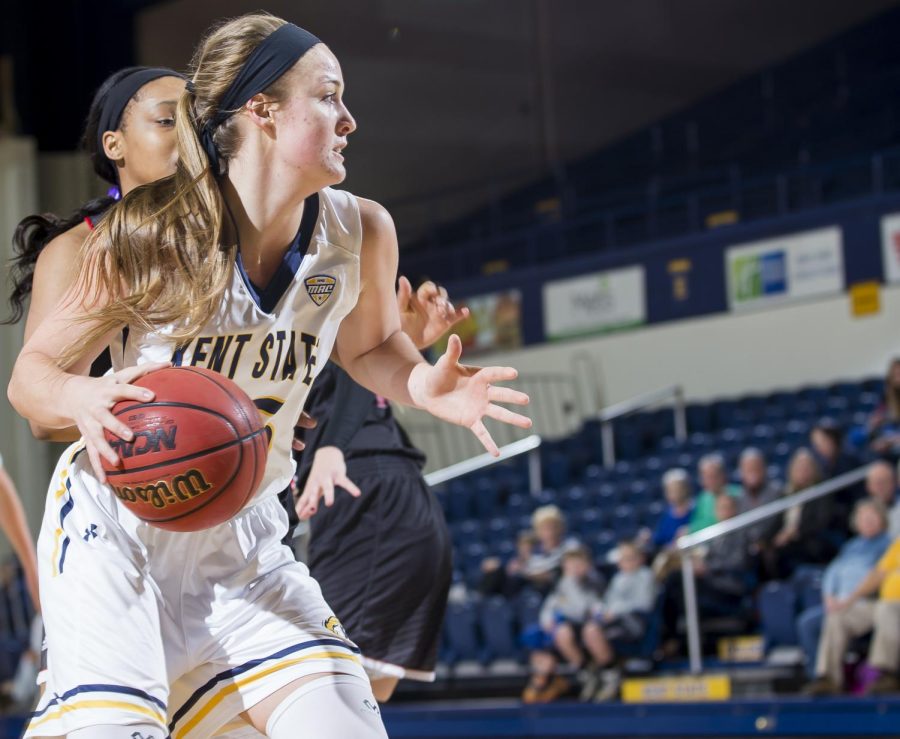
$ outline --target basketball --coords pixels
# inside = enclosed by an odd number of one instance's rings
[[[213,371],[195,367],[172,367],[150,373],[133,383],[156,393],[153,402],[121,401],[113,407],[112,413],[134,431],[134,439],[127,442],[106,431],[106,439],[117,452],[119,460],[116,466],[103,462],[109,485],[120,502],[143,521],[170,531],[196,531],[212,527],[233,517],[254,494],[261,480],[266,464],[268,437],[257,408],[244,391],[229,379]]]

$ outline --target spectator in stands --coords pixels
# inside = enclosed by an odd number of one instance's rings
[[[840,692],[844,685],[844,660],[851,640],[873,632],[873,637],[869,648],[868,662],[880,675],[866,687],[866,694],[873,695],[900,692],[898,673],[900,669],[900,539],[896,539],[876,565],[850,595],[833,603],[831,609],[827,610],[820,640],[816,664],[816,678],[805,690],[810,695],[827,695]],[[878,592],[877,600],[870,597]]]
[[[581,639],[593,663],[584,682],[581,696],[583,700],[606,701],[617,696],[621,678],[620,672],[616,668],[608,669],[614,664],[616,644],[637,642],[644,637],[648,619],[655,605],[656,583],[652,573],[645,563],[643,551],[635,542],[624,542],[618,546],[618,571],[613,577],[601,603],[584,626],[581,633]]]
[[[741,494],[741,488],[728,482],[728,476],[724,457],[716,452],[702,457],[698,464],[698,471],[703,489],[697,498],[689,525],[689,532],[694,533],[716,522],[715,508],[717,499],[724,494],[738,499]]]
[[[893,465],[883,460],[878,460],[870,465],[866,477],[866,491],[869,498],[878,502],[887,510],[888,534],[892,539],[900,536],[900,503],[896,503],[897,481],[897,474]]]
[[[687,471],[681,468],[674,468],[667,471],[662,478],[664,496],[667,506],[660,518],[650,540],[653,550],[657,551],[669,547],[678,536],[686,532],[693,510],[693,501],[691,495],[691,482]]]
[[[748,550],[745,530],[738,530],[710,540],[705,553],[693,555],[698,605],[701,617],[711,617],[734,613],[748,593],[752,584],[748,575]],[[674,572],[666,579],[664,601],[664,621],[670,639],[667,651],[673,652],[678,619],[683,610],[684,598],[681,572]],[[717,522],[727,521],[737,515],[739,502],[736,498],[729,495],[719,495],[714,503]]]
[[[891,539],[886,532],[887,518],[885,509],[879,501],[865,499],[857,503],[852,518],[852,526],[858,535],[845,543],[837,557],[826,568],[822,581],[822,604],[810,607],[801,613],[796,622],[798,636],[805,653],[807,670],[811,677],[815,674],[816,655],[819,648],[822,626],[826,613],[836,612],[839,604],[853,593],[889,547]]]
[[[895,358],[890,364],[885,380],[884,401],[872,414],[867,425],[868,438],[870,450],[876,454],[896,461],[900,456],[900,358]]]
[[[810,445],[822,471],[823,479],[829,479],[843,474],[859,467],[861,463],[858,457],[847,450],[844,443],[844,430],[834,419],[825,417],[819,420],[810,432]],[[863,486],[859,483],[845,487],[832,495],[832,527],[838,530],[845,530],[855,503],[864,496]]]
[[[534,587],[543,592],[550,591],[558,577],[564,551],[577,545],[578,541],[572,538],[565,539],[566,522],[562,512],[556,505],[546,505],[535,510],[532,516],[532,526],[537,542],[537,546],[522,573]]]
[[[532,530],[526,530],[519,533],[516,543],[516,554],[510,558],[505,567],[499,557],[488,557],[481,564],[482,576],[478,589],[483,595],[502,594],[509,598],[516,596],[529,581],[525,574],[526,569],[534,554],[537,540]]]
[[[825,496],[806,503],[793,506],[785,512],[781,527],[774,537],[771,545],[764,554],[764,566],[766,573],[777,579],[783,579],[789,576],[797,566],[804,564],[824,564],[831,559],[836,549],[828,530],[832,514],[832,496]],[[784,492],[785,497],[795,495],[821,482],[822,472],[814,455],[808,448],[799,448],[792,457],[788,469],[788,479]]]
[[[566,548],[562,556],[562,575],[554,588],[544,601],[539,616],[540,633],[537,647],[531,655],[532,676],[523,694],[523,700],[528,703],[548,702],[565,693],[569,687],[567,682],[560,682],[557,675],[557,658],[554,649],[574,669],[579,670],[585,665],[586,657],[580,639],[584,625],[601,603],[602,581],[594,571],[590,554],[587,549],[579,545]]]
[[[859,460],[844,448],[844,430],[838,422],[831,418],[826,417],[819,420],[810,432],[810,444],[825,479],[831,478],[852,470],[859,466]]]
[[[577,545],[578,541],[573,538],[565,538],[566,522],[562,512],[556,505],[547,505],[536,509],[532,515],[532,538],[528,543],[521,534],[517,544],[518,556],[511,561],[513,573],[504,568],[500,559],[496,557],[489,557],[482,562],[481,568],[482,576],[478,589],[484,594],[501,593],[511,597],[528,584],[545,595],[553,587],[558,577],[564,550]]]
[[[739,462],[739,470],[742,492],[738,508],[739,513],[744,513],[781,498],[781,489],[778,483],[769,480],[766,459],[762,452],[754,447],[748,447],[742,452]],[[765,550],[778,529],[777,517],[773,517],[750,526],[745,530],[750,552],[756,554]]]

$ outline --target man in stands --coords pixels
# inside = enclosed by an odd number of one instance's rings
[[[768,479],[766,458],[758,448],[748,447],[742,452],[739,462],[739,472],[743,494],[739,501],[738,512],[744,513],[776,500],[781,496],[780,484]],[[751,552],[761,552],[778,530],[778,517],[772,517],[749,526],[745,531]]]
[[[725,461],[721,454],[713,453],[702,457],[698,464],[698,471],[703,489],[697,498],[689,526],[690,533],[694,533],[716,523],[716,502],[722,496],[727,495],[736,499],[741,496],[741,488],[728,482],[728,477]]]
[[[897,474],[894,467],[888,461],[880,460],[871,464],[868,470],[866,478],[866,490],[868,497],[879,502],[887,510],[888,522],[888,532],[892,539],[900,536],[900,503],[896,503]]]
[[[826,695],[838,693],[843,689],[843,675],[844,659],[851,640],[872,632],[873,636],[869,650],[868,663],[880,673],[877,679],[866,687],[866,695],[876,695],[900,692],[898,673],[900,669],[900,539],[897,539],[863,580],[849,596],[835,603],[826,616],[819,645],[816,667],[816,680],[807,687],[806,692],[812,695]],[[877,591],[878,599],[871,598]]]

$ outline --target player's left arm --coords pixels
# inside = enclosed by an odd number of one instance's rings
[[[12,480],[0,463],[0,528],[9,540],[23,570],[27,587],[35,610],[40,610],[38,586],[38,574],[35,547],[22,505]]]
[[[531,427],[531,420],[496,404],[503,403],[525,405],[530,401],[526,394],[494,384],[515,379],[518,373],[511,367],[474,368],[459,364],[462,347],[458,336],[451,336],[445,353],[434,366],[426,362],[409,337],[403,334],[394,286],[398,261],[397,237],[392,220],[383,207],[371,201],[359,199],[364,238],[360,254],[360,291],[357,304],[340,326],[335,347],[337,359],[356,382],[391,400],[426,410],[436,417],[469,428],[492,454],[500,453],[482,421],[485,416],[523,428]]]

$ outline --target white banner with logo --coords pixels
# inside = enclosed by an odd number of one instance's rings
[[[543,287],[543,306],[545,335],[549,341],[633,327],[646,323],[645,278],[644,269],[641,265],[626,268],[595,273],[579,277],[545,283]]]
[[[755,309],[818,296],[840,293],[844,288],[842,233],[839,227],[829,227],[733,246],[726,250],[725,263],[729,306],[733,310]]]
[[[891,214],[882,217],[881,222],[882,247],[884,274],[885,283],[893,283],[900,282],[900,214]]]

